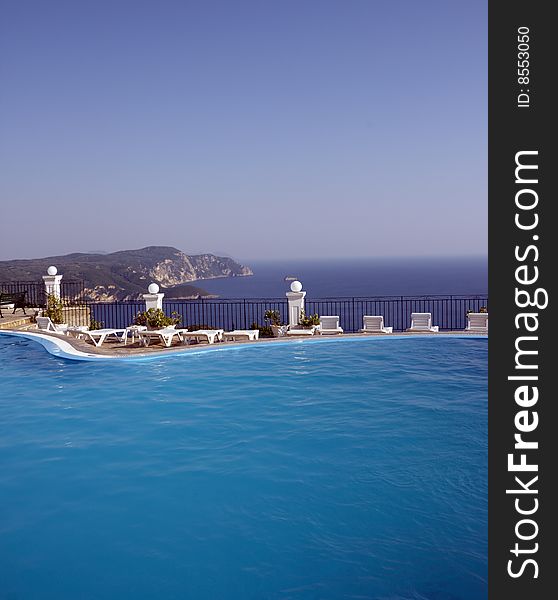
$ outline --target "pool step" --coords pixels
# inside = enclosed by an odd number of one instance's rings
[[[15,329],[30,325],[32,324],[32,316],[19,316],[5,315],[0,321],[0,330]]]

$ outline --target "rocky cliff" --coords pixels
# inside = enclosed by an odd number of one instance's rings
[[[188,255],[173,247],[150,246],[142,249],[121,251],[108,254],[82,253],[26,260],[0,261],[0,282],[19,281],[40,281],[49,265],[55,265],[66,280],[83,280],[87,298],[92,301],[132,300],[138,298],[147,291],[147,286],[152,282],[158,283],[168,298],[191,298],[208,295],[202,288],[189,284],[191,282],[220,277],[247,276],[252,274],[251,269],[238,263],[230,258],[216,256],[212,254]]]

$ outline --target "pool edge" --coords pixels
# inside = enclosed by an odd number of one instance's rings
[[[136,361],[155,360],[171,356],[197,355],[212,352],[219,352],[244,348],[252,348],[260,345],[264,346],[280,344],[307,344],[320,343],[368,341],[435,338],[472,339],[488,339],[488,334],[469,334],[462,332],[454,332],[431,334],[425,333],[373,335],[355,335],[333,336],[312,338],[286,339],[278,339],[266,340],[264,344],[260,342],[219,345],[212,345],[159,351],[151,354],[135,355],[97,354],[84,352],[74,347],[65,339],[39,333],[24,331],[2,330],[0,335],[14,336],[32,340],[39,344],[51,355],[69,360],[94,362],[103,361]]]

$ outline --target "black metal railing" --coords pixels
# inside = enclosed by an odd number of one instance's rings
[[[64,304],[71,306],[72,305],[80,305],[85,303],[86,301],[84,282],[79,280],[62,280],[61,283],[60,297]]]
[[[91,310],[86,300],[84,282],[77,280],[67,280],[61,282],[57,302],[62,311],[60,318],[69,325],[91,325]],[[13,281],[11,282],[0,282],[0,292],[6,294],[14,294],[21,295],[22,300],[20,308],[31,309],[46,309],[48,298],[44,281]],[[26,314],[32,316],[27,309]]]
[[[488,308],[488,297],[483,295],[420,296],[337,297],[333,298],[305,299],[306,314],[339,315],[341,328],[348,333],[358,331],[362,326],[364,315],[383,315],[385,326],[391,326],[396,331],[402,331],[410,326],[410,316],[412,312],[431,312],[433,323],[439,326],[440,330],[458,330],[466,328],[466,311],[478,311],[483,307]],[[288,304],[286,298],[208,299],[199,298],[195,300],[168,300],[163,303],[165,314],[177,313],[181,319],[181,325],[185,327],[195,325],[229,330],[250,328],[254,324],[261,326],[265,324],[264,313],[269,310],[278,311],[282,322],[288,322]],[[116,302],[89,302],[85,294],[83,281],[62,280],[59,299],[66,310],[64,316],[70,325],[87,324],[93,319],[105,327],[122,328],[131,324],[138,312],[145,310],[144,301]],[[47,300],[44,281],[19,282],[0,282],[0,293],[25,293],[26,305],[30,307],[45,308]]]
[[[24,293],[27,307],[41,308],[46,308],[47,298],[45,283],[42,281],[15,281],[13,282],[0,282],[0,292],[5,293]],[[65,306],[85,305],[84,282],[77,280],[61,280],[59,301]]]
[[[433,324],[439,326],[440,330],[458,330],[466,328],[466,311],[478,312],[482,307],[488,308],[488,297],[483,295],[452,295],[450,296],[400,296],[306,299],[305,306],[307,314],[336,315],[340,316],[340,326],[348,333],[357,331],[362,327],[363,315],[383,315],[385,326],[391,326],[396,331],[402,331],[410,326],[410,317],[412,312],[432,312]],[[163,303],[164,312],[169,316],[174,312],[181,316],[181,325],[185,327],[193,325],[222,328],[226,330],[251,328],[252,324],[264,325],[264,315],[267,310],[278,310],[284,323],[288,320],[288,305],[286,298],[270,299],[220,299],[170,300]],[[104,302],[87,304],[94,319],[107,327],[122,328],[132,323],[134,318],[138,312],[145,310],[145,304],[139,300],[134,302]]]
[[[0,293],[15,294],[24,293],[26,306],[32,307],[44,307],[46,303],[45,283],[33,281],[28,282],[24,281],[17,281],[15,282],[0,282]]]
[[[97,322],[99,326],[109,328],[124,328],[132,324],[136,315],[140,312],[145,310],[145,302],[136,301],[138,302],[103,302],[91,303],[88,305],[90,309],[90,317]]]
[[[362,326],[364,315],[380,315],[384,317],[384,326],[393,327],[393,331],[403,331],[411,326],[411,312],[431,312],[433,324],[439,326],[440,330],[457,330],[466,328],[466,311],[478,312],[483,307],[488,308],[488,296],[461,296],[453,295],[451,296],[408,296],[361,298],[345,298],[308,300],[305,304],[306,314],[333,315],[340,315],[340,326],[347,332],[357,332]]]

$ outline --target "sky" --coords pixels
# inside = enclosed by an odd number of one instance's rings
[[[487,10],[486,1],[408,0],[157,0],[25,0],[0,2],[0,260],[169,245],[189,253],[213,252],[241,259],[485,255],[487,250]]]

